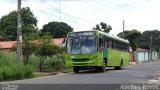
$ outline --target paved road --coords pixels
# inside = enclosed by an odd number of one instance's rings
[[[21,80],[11,82],[9,83],[22,84],[141,84],[148,81],[148,80],[153,78],[154,74],[158,72],[160,69],[160,61],[155,61],[151,62],[148,62],[134,65],[130,65],[126,67],[125,67],[121,70],[119,70],[107,69],[107,71],[103,73],[99,73],[94,71],[81,72],[77,74],[73,73],[69,73],[56,75],[44,77],[31,79]]]

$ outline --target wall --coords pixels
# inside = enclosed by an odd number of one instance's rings
[[[144,62],[149,60],[149,59],[148,55],[149,57],[149,52],[147,51],[137,51],[139,52],[135,52],[135,56],[133,57],[135,57],[135,61],[138,62]]]
[[[134,51],[136,52],[130,51],[130,62],[142,62],[149,61],[150,60],[149,55],[149,51]],[[153,51],[152,54],[152,60],[156,60],[160,59],[160,53],[158,53],[155,51]]]
[[[153,51],[152,54],[152,60],[158,60],[158,53],[155,51]]]

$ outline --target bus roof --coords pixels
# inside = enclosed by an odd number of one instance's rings
[[[101,35],[102,34],[108,36],[110,38],[115,39],[122,42],[129,43],[129,41],[118,37],[104,32],[100,31],[98,31]],[[97,30],[95,30],[93,31],[97,31]]]
[[[79,32],[87,32],[94,31],[99,33],[103,35],[105,35],[110,38],[117,40],[122,42],[129,43],[129,41],[118,37],[104,32],[96,30],[88,30],[84,31],[76,31]],[[77,33],[75,32],[70,32],[67,34],[72,33]]]

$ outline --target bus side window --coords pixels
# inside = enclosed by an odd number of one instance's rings
[[[115,41],[116,40],[112,39],[112,47],[114,50],[115,46],[114,48]]]
[[[107,43],[108,39],[105,35],[104,38],[104,47],[107,48],[108,47]]]
[[[99,47],[103,47],[103,42],[102,38],[99,38]]]
[[[113,46],[114,44],[113,39],[111,39],[111,47],[113,50]]]
[[[111,48],[112,44],[112,42],[110,38],[108,40],[108,47]]]
[[[115,40],[115,49],[118,50],[117,44],[117,40]]]

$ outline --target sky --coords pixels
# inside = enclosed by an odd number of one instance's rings
[[[160,30],[160,5],[160,0],[22,0],[22,7],[30,7],[32,12],[38,20],[38,25],[39,29],[41,29],[43,25],[48,23],[49,22],[54,21],[58,21],[65,22],[73,28],[74,28],[74,31],[78,31],[91,30],[97,24],[101,22],[104,22],[112,26],[112,30],[111,30],[110,34],[116,35],[123,30],[122,23],[124,19],[125,23],[125,30],[129,30],[136,29],[142,32],[146,30],[152,30],[156,29]],[[17,0],[0,0],[0,12],[1,10],[0,17],[1,17],[8,14],[10,12],[14,10],[17,10]]]

